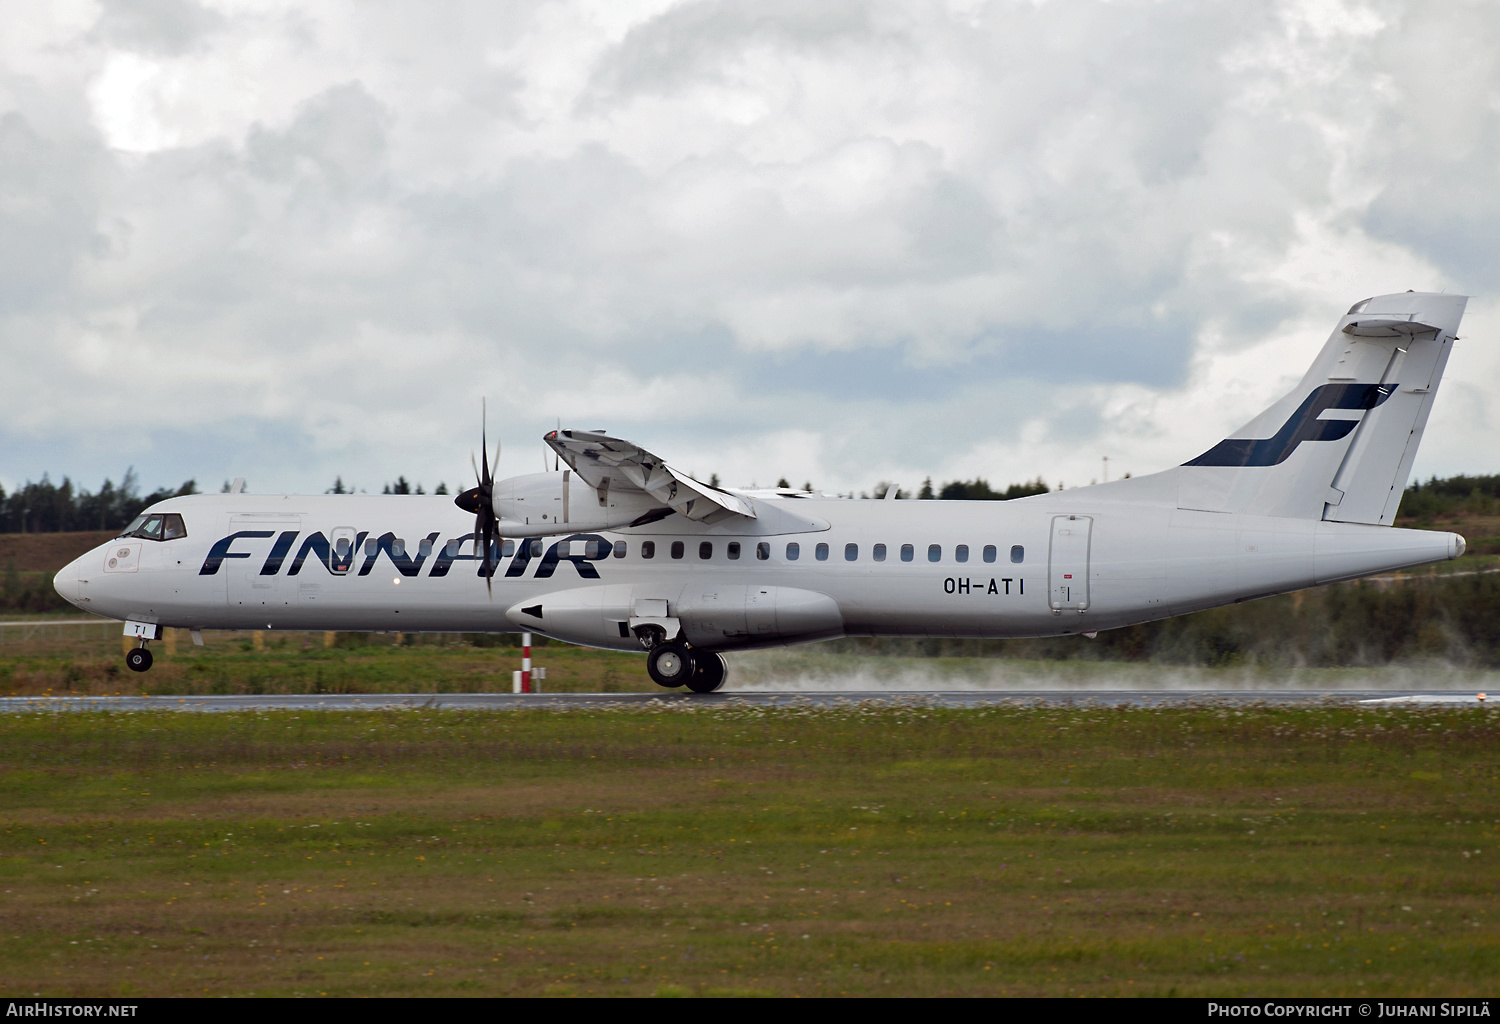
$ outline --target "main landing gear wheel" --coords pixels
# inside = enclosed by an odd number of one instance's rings
[[[128,667],[134,672],[145,672],[151,668],[154,659],[148,648],[138,647],[130,650],[127,654],[125,659]]]
[[[694,679],[697,668],[696,660],[692,652],[683,645],[675,643],[658,644],[648,653],[647,660],[648,673],[652,680],[662,686],[671,688],[688,684]]]
[[[693,676],[687,683],[688,688],[695,693],[710,693],[716,691],[723,685],[726,675],[726,663],[720,654],[698,652],[695,656],[696,670]]]

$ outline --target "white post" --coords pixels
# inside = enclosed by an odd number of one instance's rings
[[[515,670],[513,673],[513,693],[518,694],[522,692],[522,674],[520,670]]]

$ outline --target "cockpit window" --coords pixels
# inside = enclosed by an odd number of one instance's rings
[[[130,537],[159,541],[179,539],[188,536],[181,514],[169,513],[138,516],[119,536],[123,538]]]

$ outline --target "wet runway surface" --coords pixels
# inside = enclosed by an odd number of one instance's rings
[[[1474,691],[1310,690],[1055,690],[855,691],[729,692],[705,695],[665,691],[661,693],[457,694],[395,694],[65,697],[0,697],[0,712],[169,710],[203,712],[262,710],[364,710],[391,709],[496,710],[613,708],[682,704],[709,706],[803,706],[832,707],[856,704],[915,704],[946,707],[974,707],[1009,704],[1041,704],[1065,706],[1175,706],[1195,704],[1257,704],[1300,705],[1317,703],[1419,705],[1475,704],[1482,701]]]

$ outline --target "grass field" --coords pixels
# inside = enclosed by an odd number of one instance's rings
[[[1493,994],[1500,971],[1500,927],[1495,899],[1500,720],[1484,709],[1239,708],[942,710],[917,705],[824,710],[733,707],[504,712],[56,713],[0,717],[0,995],[21,995],[960,994]]]
[[[205,647],[194,647],[186,630],[168,630],[167,640],[150,645],[155,661],[150,672],[137,674],[125,668],[121,623],[103,620],[85,626],[51,624],[46,616],[35,616],[28,627],[9,627],[0,634],[0,696],[114,694],[399,693],[511,692],[513,670],[521,668],[521,650],[496,637],[455,634],[392,634],[205,631]],[[644,655],[590,649],[555,643],[534,649],[534,663],[547,667],[546,690],[553,692],[661,692],[646,676]]]
[[[512,670],[520,667],[520,650],[490,638],[459,635],[337,634],[331,647],[322,633],[205,633],[206,647],[194,647],[183,630],[170,631],[170,642],[151,645],[157,661],[149,673],[135,675],[124,667],[119,623],[58,625],[39,615],[27,627],[0,632],[0,696],[282,694],[510,692]],[[1374,668],[1287,668],[1251,665],[1211,668],[1143,663],[979,657],[864,656],[817,645],[730,654],[726,691],[778,690],[1092,689],[1403,689],[1500,691],[1500,672],[1432,663]],[[534,649],[535,663],[548,667],[545,692],[662,692],[646,675],[643,655],[581,648],[556,642]]]

